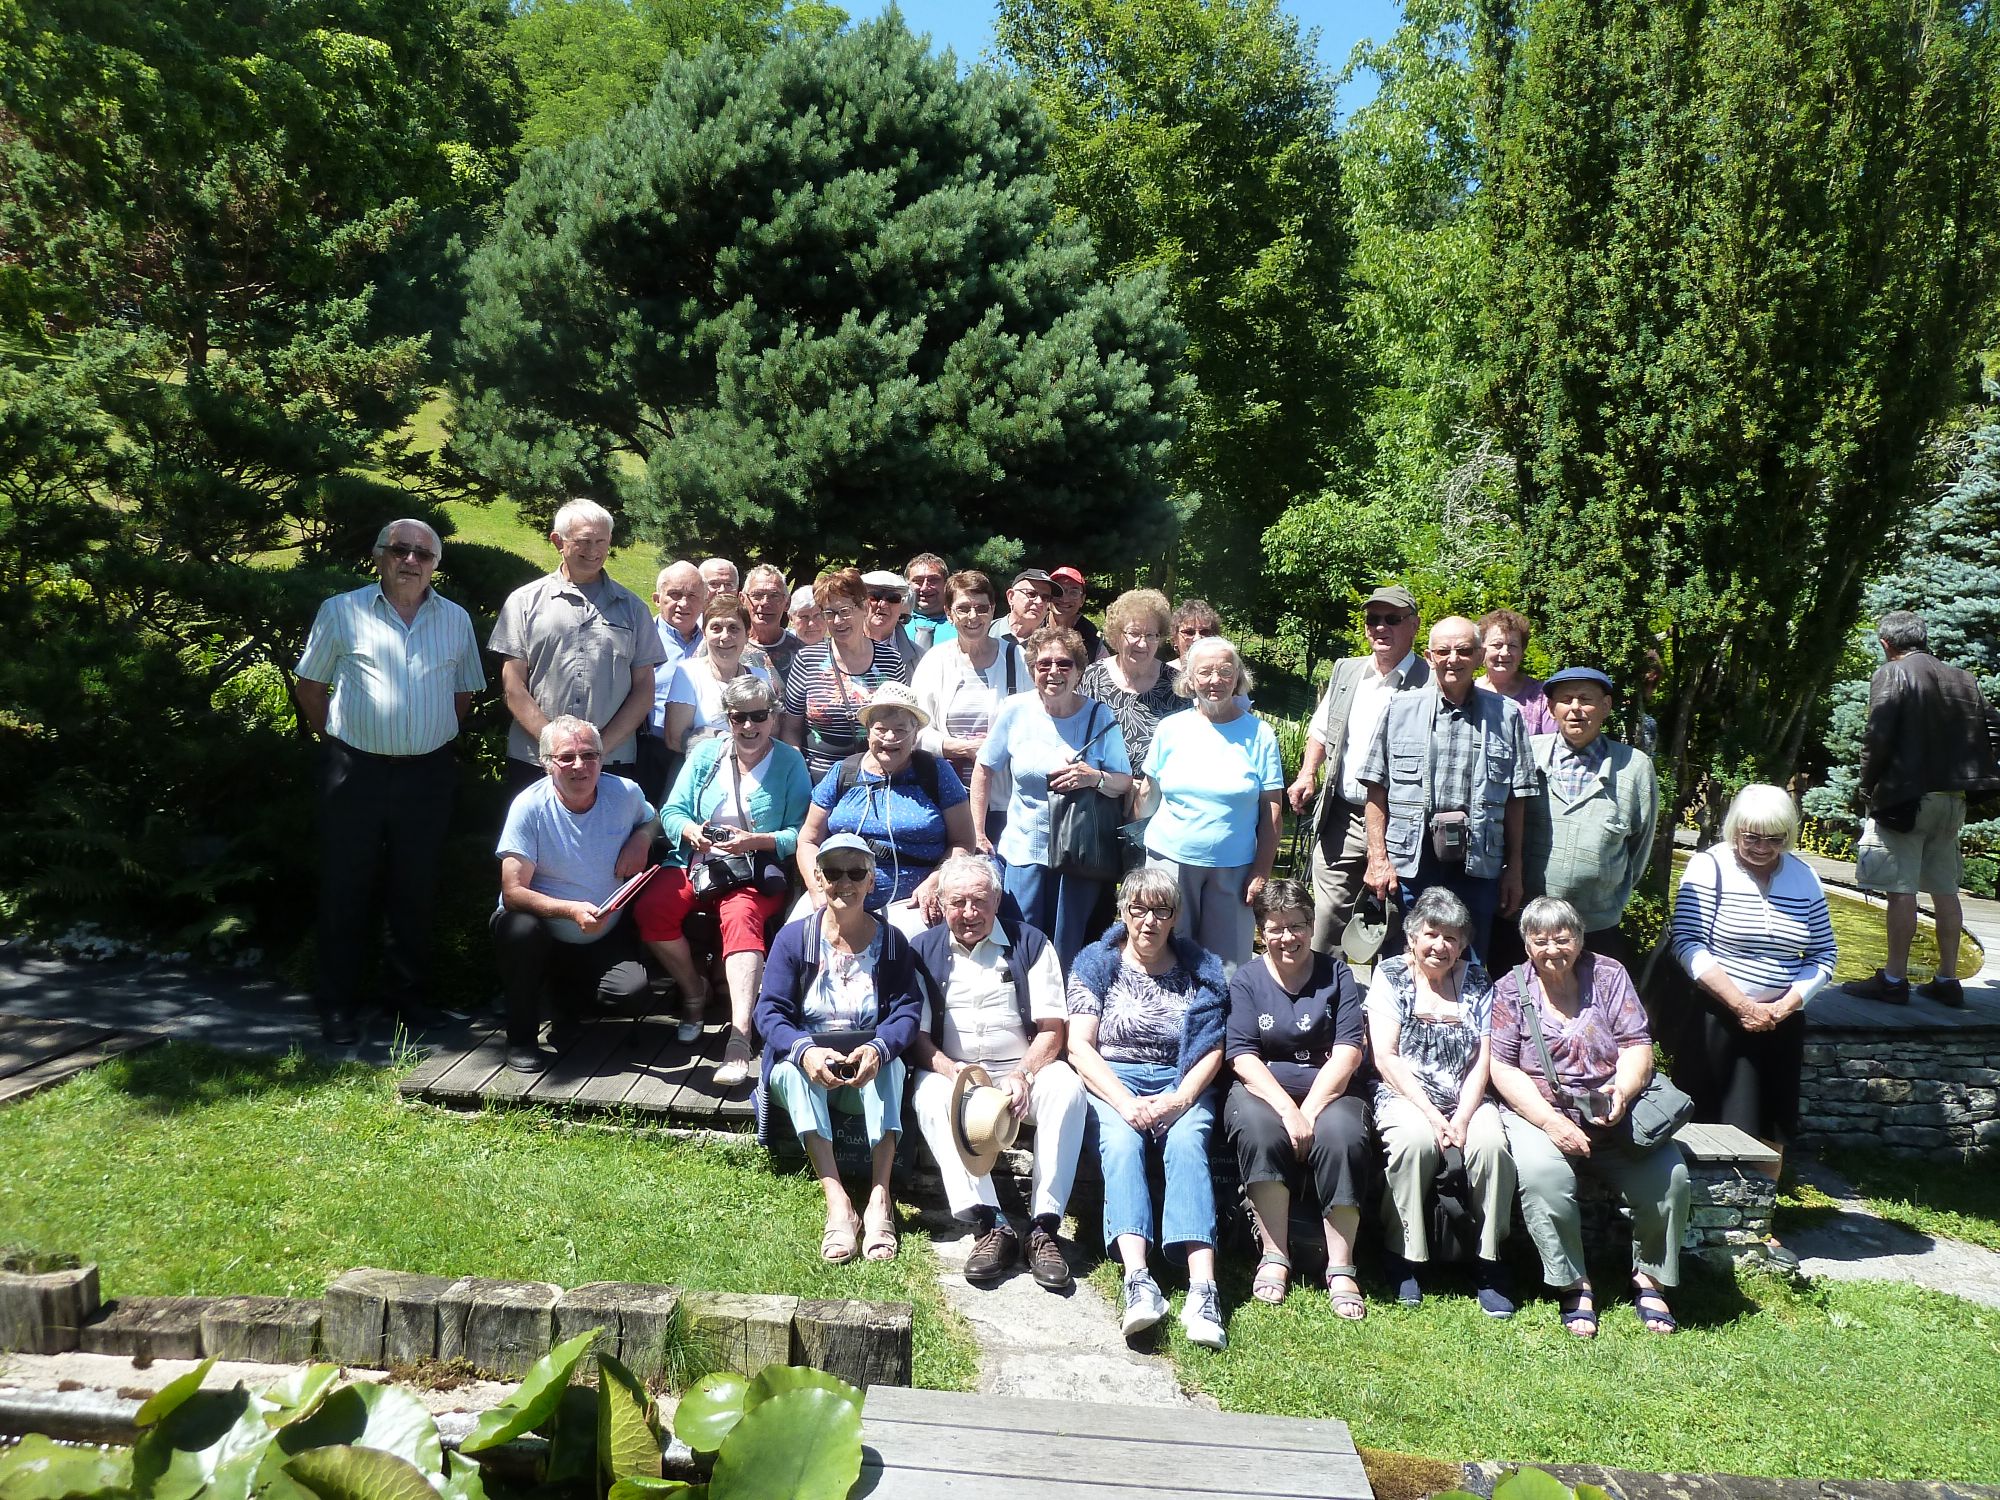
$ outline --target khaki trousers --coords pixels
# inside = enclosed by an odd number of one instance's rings
[[[1314,900],[1313,950],[1322,953],[1337,953],[1345,927],[1361,899],[1367,862],[1366,807],[1348,803],[1331,790],[1326,793],[1325,820],[1311,846],[1310,877]]]
[[[1385,1152],[1386,1176],[1383,1199],[1384,1238],[1388,1251],[1414,1263],[1430,1259],[1426,1195],[1443,1159],[1430,1123],[1415,1105],[1399,1095],[1376,1107],[1375,1124]],[[1499,1110],[1489,1101],[1482,1103],[1470,1119],[1464,1151],[1468,1179],[1477,1200],[1480,1219],[1479,1257],[1487,1261],[1498,1260],[1500,1246],[1508,1234],[1516,1179]]]

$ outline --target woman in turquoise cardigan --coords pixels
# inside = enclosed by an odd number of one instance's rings
[[[743,1083],[754,1055],[750,1021],[764,970],[766,927],[786,903],[788,870],[810,805],[811,786],[804,758],[798,750],[774,738],[772,691],[760,677],[740,676],[725,682],[721,695],[729,734],[699,743],[690,752],[659,819],[669,843],[660,870],[634,904],[639,934],[677,983],[685,1000],[679,1039],[690,1044],[699,1038],[708,989],[683,931],[686,918],[699,909],[716,914],[730,999],[731,1029],[714,1082],[723,1089]],[[706,864],[705,891],[695,889]]]

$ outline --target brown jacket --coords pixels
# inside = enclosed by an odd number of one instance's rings
[[[1931,791],[1986,791],[2000,788],[2000,712],[1985,700],[1976,679],[1964,670],[1944,664],[1924,650],[1912,650],[1877,669],[1870,682],[1869,712],[1864,736],[1860,789],[1871,809],[1911,801]]]

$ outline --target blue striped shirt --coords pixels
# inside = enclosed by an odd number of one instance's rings
[[[487,685],[470,619],[465,610],[429,589],[412,622],[406,625],[377,582],[326,600],[320,608],[295,671],[300,678],[332,687],[326,734],[366,753],[393,756],[425,755],[454,739],[459,727],[454,695],[475,692]]]
[[[1835,960],[1835,941],[1824,890],[1812,869],[1795,856],[1784,856],[1766,892],[1726,849],[1706,849],[1691,857],[1680,879],[1670,932],[1676,957],[1695,980],[1719,965],[1751,1001],[1776,1000],[1796,984],[1808,998],[1831,979]]]

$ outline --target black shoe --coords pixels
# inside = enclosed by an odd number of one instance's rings
[[[1952,1008],[1962,1008],[1965,1003],[1963,987],[1960,981],[1954,978],[1938,977],[1916,987],[1916,993],[1939,1004]]]
[[[984,1284],[1000,1280],[1014,1264],[1020,1255],[1020,1242],[1011,1227],[1002,1221],[979,1237],[967,1261],[964,1276],[969,1283]]]
[[[408,1001],[394,1007],[389,1014],[413,1034],[445,1025],[452,1019],[447,1013],[426,1003],[417,1001]]]
[[[360,1037],[360,1030],[356,1014],[350,1010],[336,1009],[324,1013],[322,1017],[322,1036],[325,1043],[332,1046],[350,1046],[358,1044]]]
[[[1510,1295],[1505,1267],[1499,1263],[1480,1260],[1475,1262],[1473,1274],[1477,1302],[1483,1312],[1491,1318],[1504,1319],[1514,1317],[1516,1306]]]
[[[1073,1274],[1055,1237],[1039,1224],[1030,1226],[1024,1255],[1034,1280],[1043,1288],[1053,1291],[1068,1290],[1073,1284]]]
[[[1412,1308],[1422,1305],[1423,1293],[1415,1265],[1401,1256],[1390,1254],[1385,1257],[1385,1273],[1391,1285],[1394,1297],[1403,1306]]]
[[[1879,967],[1868,979],[1851,982],[1844,986],[1845,992],[1856,997],[1893,1005],[1908,1005],[1910,996],[1910,985],[1907,978],[1891,982]]]
[[[551,1054],[536,1045],[510,1045],[507,1050],[505,1065],[510,1070],[526,1074],[541,1073],[552,1060]]]

